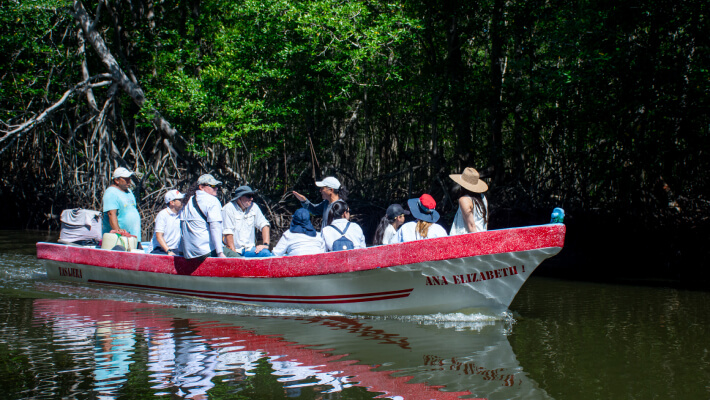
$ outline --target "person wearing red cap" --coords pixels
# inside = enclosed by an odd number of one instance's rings
[[[406,242],[410,241],[448,236],[446,230],[440,225],[436,224],[440,216],[436,209],[436,202],[429,194],[425,194],[420,197],[408,200],[408,204],[412,215],[416,218],[416,221],[406,223],[398,230],[396,242]]]

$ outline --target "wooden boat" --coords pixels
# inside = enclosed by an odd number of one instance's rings
[[[523,284],[542,261],[558,253],[564,245],[565,225],[553,224],[483,232],[352,250],[312,255],[249,259],[231,259],[209,258],[199,261],[164,255],[122,252],[50,243],[37,243],[37,257],[45,262],[48,278],[161,292],[272,307],[303,308],[362,314],[419,314],[448,313],[467,310],[496,315],[506,310]]]

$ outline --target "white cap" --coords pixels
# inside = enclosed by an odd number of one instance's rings
[[[316,182],[316,186],[321,187],[328,187],[336,190],[340,189],[341,185],[339,181],[334,177],[327,177],[322,180],[323,181],[318,181]]]
[[[165,195],[165,202],[168,203],[173,200],[179,199],[183,199],[185,195],[174,188],[173,190],[169,190]]]
[[[222,183],[214,178],[211,174],[202,174],[198,179],[197,184],[200,185],[221,185]]]
[[[135,173],[127,169],[122,167],[119,167],[114,170],[113,174],[112,179],[123,178],[127,178],[133,175]]]

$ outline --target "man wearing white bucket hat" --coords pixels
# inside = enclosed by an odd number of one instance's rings
[[[184,194],[175,189],[167,191],[164,198],[167,207],[159,212],[155,219],[155,227],[152,242],[152,253],[158,254],[177,255],[181,237],[179,213],[183,206],[182,201]]]
[[[111,184],[104,193],[102,201],[103,205],[103,214],[102,233],[108,233],[112,230],[121,232],[124,231],[136,237],[139,244],[141,240],[141,218],[136,205],[136,199],[129,187],[132,185],[131,178],[135,173],[123,167],[119,167],[114,170]]]

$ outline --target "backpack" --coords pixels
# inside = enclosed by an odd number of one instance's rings
[[[328,225],[337,231],[342,235],[339,239],[335,240],[332,245],[332,251],[350,250],[354,248],[354,244],[349,238],[345,237],[345,233],[350,225],[349,221],[343,231],[333,225]]]

